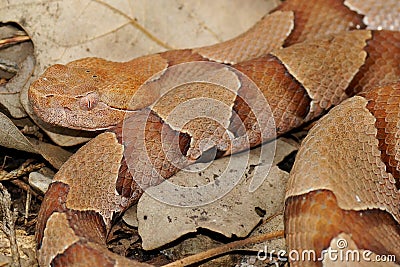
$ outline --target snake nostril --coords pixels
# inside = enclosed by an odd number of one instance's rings
[[[90,76],[94,79],[97,79],[98,77],[98,75],[94,73]],[[92,71],[88,69],[87,70],[86,68],[85,73],[90,74],[92,73]]]

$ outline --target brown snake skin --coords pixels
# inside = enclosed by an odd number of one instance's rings
[[[399,197],[400,157],[400,32],[399,3],[395,0],[379,4],[374,1],[348,0],[287,0],[242,35],[223,43],[201,48],[168,51],[119,63],[96,58],[81,59],[68,64],[51,66],[30,88],[29,97],[36,114],[48,123],[71,128],[89,130],[108,129],[86,144],[62,166],[46,194],[39,214],[36,235],[39,265],[47,266],[150,266],[111,253],[105,246],[113,219],[138,199],[146,188],[159,184],[183,168],[201,159],[211,151],[215,152],[211,159],[235,153],[264,143],[328,112],[310,131],[299,150],[287,187],[285,207],[285,234],[289,251],[315,251],[316,259],[289,258],[292,266],[343,266],[337,262],[330,262],[324,251],[346,242],[346,249],[370,250],[373,255],[396,255],[396,263],[400,265],[400,201]],[[222,107],[194,102],[180,113],[174,113],[175,108],[200,98],[220,103]],[[194,106],[205,116],[192,118]],[[347,266],[362,266],[360,262],[346,262]],[[384,28],[398,31],[365,29],[367,25],[373,28]],[[172,86],[174,90],[166,91],[165,86]]]

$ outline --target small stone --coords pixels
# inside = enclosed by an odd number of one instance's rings
[[[29,174],[29,177],[28,181],[30,185],[36,189],[40,190],[41,192],[46,193],[47,189],[48,189],[49,185],[52,181],[52,179],[38,172],[33,172]]]

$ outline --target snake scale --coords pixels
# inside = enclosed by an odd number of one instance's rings
[[[70,128],[88,130],[106,130],[85,145],[66,162],[55,176],[42,204],[38,219],[36,238],[40,266],[149,266],[119,256],[107,250],[105,243],[113,218],[139,199],[145,189],[160,183],[180,170],[204,157],[213,159],[257,146],[319,117],[327,112],[310,131],[297,154],[287,188],[285,204],[285,235],[289,251],[314,250],[321,259],[325,250],[339,245],[338,240],[346,240],[348,249],[368,250],[377,255],[396,255],[396,263],[400,265],[400,162],[400,21],[398,1],[346,0],[286,0],[246,32],[231,40],[206,47],[168,51],[141,57],[125,62],[112,62],[98,58],[85,58],[63,65],[53,65],[30,87],[29,98],[36,113],[44,122]],[[292,266],[343,266],[326,258],[315,261],[291,260]],[[195,99],[211,99],[215,101],[196,105],[203,116],[191,117],[193,106],[183,105]],[[175,108],[180,105],[187,107],[174,113]],[[172,86],[173,90],[165,91],[164,86]],[[216,101],[222,106],[213,106]]]

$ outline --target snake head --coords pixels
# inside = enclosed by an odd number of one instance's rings
[[[110,128],[123,120],[125,114],[130,111],[146,107],[156,97],[146,91],[142,96],[137,92],[139,87],[155,74],[161,71],[167,67],[167,63],[157,55],[143,56],[127,62],[113,62],[98,58],[86,58],[74,61],[65,65],[57,64],[52,66],[45,71],[38,80],[32,83],[29,90],[29,98],[34,110],[38,116],[46,122],[55,125],[82,130],[97,130]],[[133,98],[139,104],[132,105]]]
[[[111,62],[95,58],[89,58],[72,62],[66,65],[57,64],[52,66],[45,71],[38,80],[32,83],[29,89],[29,98],[35,112],[44,121],[51,124],[70,128],[88,130],[96,130],[109,128],[121,121],[126,111],[121,107],[121,103],[110,101],[104,93],[105,90],[111,90],[112,77],[107,69],[107,65]]]

